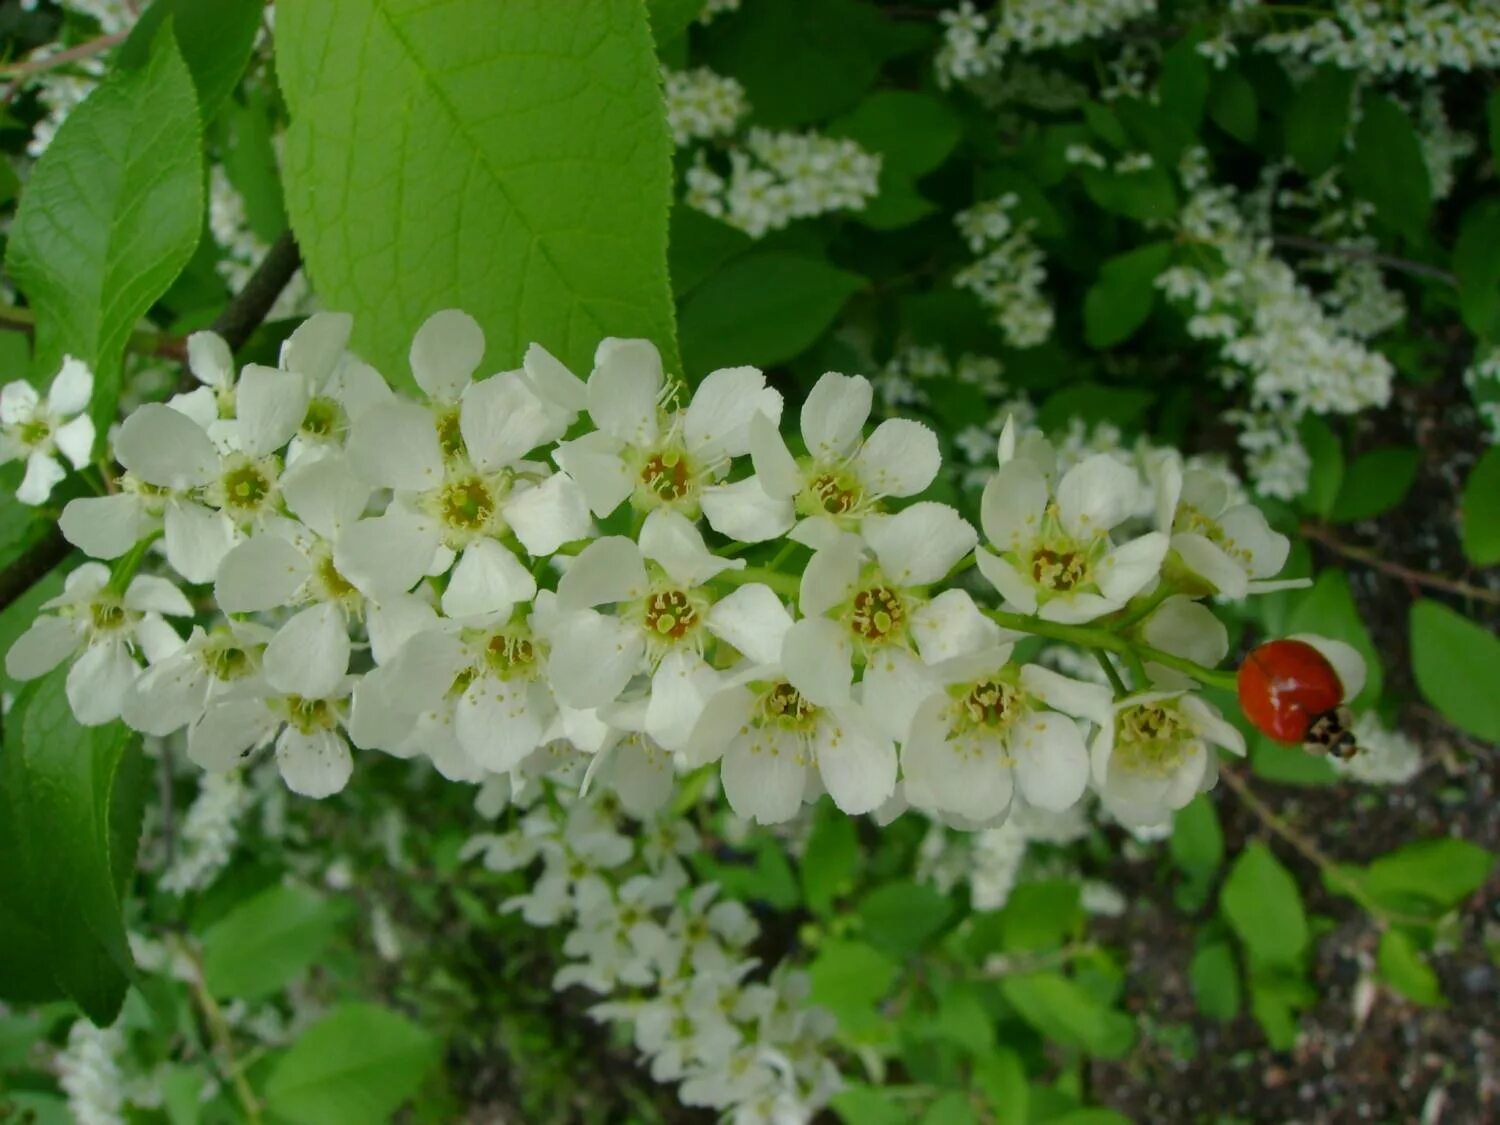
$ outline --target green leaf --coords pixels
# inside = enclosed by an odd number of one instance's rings
[[[1405,931],[1393,928],[1385,931],[1381,938],[1377,953],[1376,965],[1379,978],[1400,994],[1422,1005],[1437,1007],[1444,1006],[1445,1001],[1437,975],[1421,954],[1411,936]]]
[[[1349,182],[1361,196],[1374,205],[1378,217],[1389,226],[1410,238],[1416,237],[1424,230],[1432,204],[1431,187],[1419,141],[1407,114],[1397,103],[1383,95],[1371,94],[1366,97],[1361,119],[1355,131],[1354,146],[1345,166]]]
[[[1200,794],[1175,814],[1172,835],[1169,842],[1170,854],[1177,867],[1196,882],[1207,882],[1222,864],[1224,856],[1224,838],[1215,806],[1206,795]]]
[[[1199,1010],[1212,1019],[1227,1021],[1238,1014],[1241,1003],[1239,973],[1231,946],[1227,941],[1216,941],[1201,946],[1195,953],[1189,968],[1189,976]]]
[[[704,10],[703,0],[646,0],[651,29],[658,45],[669,43],[686,32],[690,26]]]
[[[1104,171],[1084,166],[1078,170],[1088,196],[1101,208],[1139,221],[1171,220],[1177,214],[1178,198],[1171,176],[1158,165],[1146,169],[1129,172]]]
[[[851,0],[755,0],[729,15],[719,17],[704,31],[703,44],[705,61],[715,71],[733,76],[744,85],[756,123],[774,127],[795,126],[825,121],[855,105],[876,80],[886,53],[884,20],[874,7]]]
[[[1489,198],[1475,203],[1464,214],[1454,246],[1452,264],[1459,292],[1459,311],[1465,326],[1482,340],[1500,339],[1500,255],[1494,254],[1494,248],[1500,241],[1500,200]]]
[[[1329,515],[1333,521],[1346,523],[1372,518],[1396,507],[1404,500],[1416,478],[1419,465],[1419,455],[1413,447],[1390,447],[1374,450],[1359,456],[1347,466],[1338,496]]]
[[[670,226],[669,261],[673,290],[676,297],[683,298],[729,262],[753,248],[756,243],[747,234],[679,202],[673,209]]]
[[[1326,756],[1311,754],[1301,747],[1282,745],[1266,737],[1258,735],[1250,741],[1250,760],[1252,769],[1256,776],[1277,784],[1308,787],[1334,785],[1342,778]]]
[[[1367,674],[1367,685],[1354,702],[1358,706],[1370,706],[1379,700],[1383,686],[1383,673],[1378,653],[1355,604],[1346,572],[1336,569],[1326,569],[1318,575],[1313,587],[1303,595],[1291,615],[1289,632],[1318,634],[1348,643],[1358,651],[1365,661]]]
[[[961,121],[948,103],[926,94],[895,90],[880,90],[867,97],[849,113],[829,123],[825,131],[831,135],[851,138],[866,150],[882,155],[882,168],[906,179],[920,177],[941,165],[953,151],[961,135]]]
[[[1105,421],[1127,430],[1135,428],[1156,397],[1153,392],[1135,387],[1117,387],[1091,382],[1082,382],[1065,387],[1048,396],[1039,413],[1038,426],[1045,432],[1067,428],[1071,419],[1078,418],[1089,424]]]
[[[974,1083],[982,1091],[988,1102],[996,1125],[1026,1125],[1029,1119],[1030,1088],[1024,1064],[1015,1052],[1003,1047],[975,1060],[973,1068]]]
[[[1211,74],[1207,60],[1197,52],[1195,41],[1182,38],[1162,55],[1158,87],[1162,106],[1196,133],[1202,121],[1211,83]]]
[[[1500,561],[1500,446],[1490,446],[1481,455],[1470,471],[1464,486],[1461,512],[1463,549],[1470,562],[1478,566],[1490,566]]]
[[[1265,978],[1257,976],[1250,980],[1250,998],[1252,1014],[1263,1030],[1271,1047],[1276,1050],[1289,1050],[1296,1042],[1298,1034],[1297,1008],[1305,1005],[1307,998],[1305,985],[1298,981],[1275,977]]]
[[[1345,464],[1340,441],[1325,421],[1313,415],[1306,415],[1298,426],[1299,436],[1310,457],[1311,463],[1307,490],[1302,500],[1307,512],[1326,517],[1331,512],[1341,490],[1345,469]]]
[[[937,1098],[920,1118],[920,1125],[976,1125],[977,1119],[969,1102],[968,1094],[963,1091],[950,1091]]]
[[[202,934],[205,981],[215,996],[249,1000],[261,999],[278,992],[297,978],[318,959],[334,938],[341,912],[334,904],[307,889],[292,885],[270,887],[234,909]]]
[[[213,4],[195,0],[155,0],[135,24],[116,57],[120,69],[139,69],[149,64],[153,44],[161,27],[169,21],[182,57],[193,78],[202,122],[210,122],[233,92],[247,64],[262,21],[264,0],[214,0]]]
[[[37,367],[53,372],[66,352],[93,364],[96,381],[93,415],[101,435],[113,419],[124,350],[133,328],[190,259],[201,233],[203,209],[202,143],[193,82],[168,26],[156,38],[144,67],[111,75],[69,115],[31,175],[12,226],[6,266],[37,312]]]
[[[65,694],[66,668],[60,668],[23,689],[5,720],[3,749],[0,753],[0,871],[4,871],[5,892],[0,905],[0,995],[28,1003],[67,996],[100,1026],[112,1023],[122,1004],[133,967],[119,903],[133,870],[148,775],[137,742],[121,723],[82,728],[74,719]]]
[[[1003,977],[1000,982],[1001,993],[1028,1023],[1047,1036],[1080,1048],[1093,1056],[1118,1059],[1129,1050],[1135,1039],[1135,1025],[1132,1019],[1100,1002],[1072,980],[1059,974],[1047,972]]]
[[[872,945],[899,956],[915,953],[944,927],[952,910],[952,902],[929,884],[902,881],[887,884],[872,891],[861,900],[856,911],[863,924],[863,934]]]
[[[401,1105],[416,1094],[424,1079],[439,1061],[441,1044],[437,1038],[395,1012],[370,1004],[348,1003],[340,1006],[304,1033],[278,1061],[266,1084],[265,1107],[279,1117],[301,1125],[363,1125],[388,1119]]]
[[[244,201],[246,221],[253,233],[268,246],[287,229],[288,223],[273,135],[273,108],[269,92],[258,88],[251,91],[245,104],[231,103],[220,119],[223,134],[222,147],[222,163],[225,173]]]
[[[829,914],[836,898],[850,889],[859,864],[860,855],[857,831],[853,819],[837,811],[830,803],[819,805],[819,814],[808,840],[801,866],[801,878],[804,901],[813,913],[819,916]]]
[[[842,1032],[851,1035],[888,1031],[874,1005],[884,998],[900,974],[898,964],[868,944],[831,940],[824,943],[818,955],[808,968],[811,1002],[826,1008],[837,1017]]]
[[[1127,340],[1145,323],[1158,298],[1154,280],[1169,264],[1172,254],[1172,243],[1163,241],[1146,245],[1106,260],[1101,267],[1099,278],[1085,294],[1084,309],[1085,339],[1092,348],[1108,348]]]
[[[1080,884],[1074,880],[1048,880],[1025,883],[1015,888],[1000,915],[1003,938],[1003,949],[1007,952],[1040,951],[1059,947],[1078,929],[1083,919]]]
[[[1244,943],[1254,961],[1274,965],[1294,965],[1300,960],[1308,945],[1309,935],[1300,893],[1295,880],[1263,843],[1255,842],[1247,846],[1234,863],[1220,893],[1221,910],[1232,929]]]
[[[1252,144],[1257,133],[1259,108],[1255,89],[1244,75],[1234,69],[1226,69],[1216,74],[1211,87],[1208,104],[1208,115],[1218,126],[1231,136],[1245,144]]]
[[[786,362],[812,345],[834,321],[847,299],[866,284],[864,279],[817,258],[774,252],[743,256],[702,283],[684,303],[681,315],[682,350],[689,374],[699,377],[721,367],[745,364],[767,367]]]
[[[1410,617],[1411,657],[1418,688],[1425,699],[1455,725],[1488,742],[1500,742],[1500,637],[1436,601],[1421,599],[1412,605]]]
[[[909,1125],[910,1118],[908,1111],[890,1098],[890,1090],[860,1085],[849,1085],[842,1089],[831,1098],[829,1105],[845,1125]]]
[[[276,42],[278,71],[292,120],[284,145],[286,206],[322,302],[356,314],[355,346],[394,382],[412,388],[405,360],[414,330],[434,311],[458,306],[477,318],[487,334],[486,370],[517,366],[528,343],[539,342],[576,370],[588,371],[595,347],[604,336],[647,337],[659,346],[669,371],[678,368],[665,255],[671,185],[670,146],[660,99],[658,68],[644,6],[637,0],[606,0],[580,5],[538,0],[455,0],[438,9],[406,0],[327,0],[279,5]]]
[[[1445,911],[1455,908],[1483,885],[1495,865],[1495,856],[1484,848],[1458,838],[1443,837],[1410,843],[1376,860],[1362,870],[1353,869],[1362,886],[1382,901],[1421,899]]]
[[[1287,153],[1304,173],[1316,177],[1327,171],[1338,157],[1348,130],[1351,113],[1355,72],[1326,64],[1317,70],[1300,87],[1284,119],[1284,141]]]

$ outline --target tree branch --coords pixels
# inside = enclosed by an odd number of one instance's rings
[[[1384,267],[1441,282],[1455,288],[1458,284],[1456,276],[1452,273],[1433,266],[1403,258],[1361,248],[1323,242],[1309,237],[1287,234],[1272,235],[1273,244],[1315,253],[1335,255],[1351,259],[1368,261]]]
[[[1301,530],[1305,537],[1321,544],[1337,554],[1357,561],[1371,568],[1420,587],[1440,590],[1490,605],[1500,606],[1500,592],[1444,576],[1414,569],[1386,559],[1373,550],[1345,542],[1326,526],[1315,522],[1303,523]]]

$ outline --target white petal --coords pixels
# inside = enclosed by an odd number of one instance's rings
[[[690,737],[682,752],[686,763],[693,769],[719,759],[749,726],[757,705],[756,697],[746,686],[736,683],[709,693]]]
[[[859,692],[859,698],[874,727],[892,741],[899,742],[907,737],[916,709],[933,691],[937,685],[929,669],[907,650],[889,646],[871,655],[862,675]]]
[[[321,386],[333,372],[343,355],[353,328],[353,315],[340,312],[318,312],[299,325],[283,344],[279,357],[279,364],[285,370],[298,373],[309,378],[315,386]]]
[[[621,441],[640,447],[650,445],[657,436],[657,404],[664,380],[660,357],[655,346],[646,340],[607,338],[600,343],[596,352],[595,367],[587,382],[588,411],[598,428]]]
[[[102,725],[118,718],[124,698],[132,687],[140,670],[123,641],[114,640],[88,647],[69,670],[66,681],[66,694],[75,717],[80,724],[87,726]]]
[[[1026,664],[1021,667],[1020,682],[1023,689],[1053,709],[1075,716],[1092,720],[1102,726],[1110,721],[1112,706],[1112,692],[1103,685],[1075,680],[1038,664]]]
[[[568,412],[565,428],[587,404],[586,384],[541,345],[533,343],[528,348],[523,360],[524,371],[541,397]]]
[[[481,539],[472,543],[464,550],[451,574],[449,584],[442,597],[442,607],[445,615],[458,618],[491,614],[508,614],[516,603],[530,600],[537,593],[535,579],[505,546],[492,539]]]
[[[1113,550],[1099,562],[1096,573],[1096,581],[1104,598],[1121,605],[1139,592],[1159,574],[1170,541],[1162,532],[1150,532]]]
[[[454,718],[456,732],[461,745],[480,764],[493,772],[503,772],[516,768],[542,741],[550,715],[542,713],[535,705],[531,683],[527,681],[503,681],[483,676],[470,685],[455,707]]]
[[[91,601],[108,584],[110,577],[110,569],[97,562],[89,562],[81,565],[66,576],[64,583],[64,594],[43,603],[42,609],[48,609],[66,605],[82,606]]]
[[[591,542],[574,560],[558,583],[557,592],[559,606],[566,611],[643,598],[648,590],[648,579],[640,550],[633,541],[622,536],[611,536]]]
[[[41,397],[33,386],[21,379],[6,384],[0,391],[0,424],[11,425],[30,421],[34,418]]]
[[[1196,533],[1179,533],[1171,536],[1171,546],[1188,570],[1206,580],[1214,590],[1236,600],[1244,599],[1248,590],[1248,576],[1240,564],[1225,553],[1223,549],[1204,536]]]
[[[471,458],[482,469],[492,471],[515,463],[549,439],[554,430],[552,411],[529,386],[519,372],[505,372],[473,384],[464,392],[460,415],[460,429]]]
[[[83,411],[88,407],[93,392],[94,378],[87,364],[71,356],[65,356],[48,392],[48,407],[58,417],[70,417]]]
[[[1084,459],[1065,473],[1057,488],[1058,515],[1063,528],[1075,538],[1087,539],[1113,528],[1132,513],[1140,488],[1139,477],[1135,469],[1108,454],[1096,454]]]
[[[828,371],[821,377],[809,393],[802,408],[800,422],[803,438],[810,454],[818,461],[841,460],[853,453],[859,441],[873,401],[873,389],[869,381],[862,376],[847,376]]]
[[[1271,529],[1263,512],[1253,505],[1240,505],[1222,514],[1219,521],[1224,534],[1237,551],[1248,552],[1250,556],[1246,568],[1252,578],[1267,578],[1278,573],[1286,563],[1290,550],[1290,542],[1287,537]]]
[[[296,433],[307,412],[310,395],[309,383],[305,378],[273,368],[252,364],[246,366],[241,373],[236,393],[239,448],[253,456],[263,456],[284,447]]]
[[[1035,587],[1006,561],[982,548],[976,548],[976,564],[981,573],[1001,595],[1007,605],[1017,612],[1028,615],[1037,613],[1037,596]]]
[[[122,599],[123,606],[128,610],[144,613],[157,613],[172,616],[190,616],[195,612],[187,598],[175,584],[166,578],[150,575],[137,575],[130,582]]]
[[[627,812],[639,819],[647,819],[664,807],[670,798],[674,787],[674,773],[672,755],[662,750],[648,748],[641,738],[632,738],[618,745],[608,756],[606,773],[607,782]]]
[[[90,417],[85,414],[76,417],[56,430],[53,436],[56,446],[76,469],[82,469],[91,459],[95,436],[95,427]]]
[[[776,422],[764,413],[754,415],[749,426],[749,448],[756,477],[767,494],[778,499],[791,499],[802,489],[802,473],[781,435]]]
[[[398,594],[384,596],[377,605],[367,606],[366,626],[370,642],[371,654],[377,664],[382,665],[392,660],[411,637],[436,625],[437,617],[435,609],[423,599],[414,595]]]
[[[863,544],[857,535],[843,534],[813,555],[804,568],[799,591],[799,605],[802,612],[809,617],[820,616],[850,599],[854,595],[859,580],[863,555]]]
[[[1176,517],[1176,512],[1181,495],[1183,480],[1181,459],[1175,453],[1167,456],[1159,468],[1155,484],[1156,493],[1155,517],[1157,530],[1170,534]]]
[[[353,690],[348,728],[349,737],[355,746],[364,749],[376,749],[402,757],[409,757],[404,743],[416,722],[416,716],[394,706],[390,699],[389,685],[395,679],[390,668],[375,668],[359,679]]]
[[[410,364],[417,384],[432,400],[455,401],[480,365],[485,351],[484,333],[476,320],[459,309],[448,309],[434,313],[417,330],[410,349]]]
[[[203,717],[189,729],[187,752],[190,759],[205,770],[221,772],[234,768],[277,729],[281,722],[262,699],[230,699],[211,704]]]
[[[149,664],[155,664],[180,652],[184,644],[183,639],[171,625],[157,612],[144,613],[131,629],[131,638],[139,652],[144,655]]]
[[[145,513],[139,497],[129,493],[119,493],[107,496],[79,498],[68,502],[61,515],[60,527],[65,538],[92,558],[113,559],[123,555],[143,537],[153,522]]]
[[[281,777],[291,791],[313,799],[321,799],[339,792],[346,786],[352,774],[352,757],[348,744],[339,732],[331,730],[320,730],[304,733],[288,725],[276,741],[275,757]]]
[[[1151,646],[1209,667],[1216,667],[1227,654],[1229,645],[1227,630],[1221,621],[1207,606],[1183,596],[1174,596],[1162,603],[1141,626],[1141,634]]]
[[[1076,592],[1069,594],[1054,596],[1040,606],[1038,616],[1044,620],[1067,624],[1083,624],[1119,609],[1122,603],[1097,594]]]
[[[439,545],[439,533],[435,525],[393,504],[382,516],[358,521],[340,536],[334,551],[334,563],[340,574],[367,596],[377,599],[409,590],[427,573]]]
[[[699,459],[710,464],[748,453],[750,447],[749,426],[756,413],[764,414],[773,424],[779,424],[782,408],[782,399],[779,393],[767,386],[763,372],[753,367],[737,367],[713,371],[705,377],[696,389],[683,418],[683,434],[687,447]]]
[[[614,511],[632,492],[636,482],[630,470],[620,456],[620,446],[617,440],[596,430],[572,441],[560,443],[553,451],[553,461],[579,483],[594,514],[602,518]]]
[[[784,535],[796,520],[792,499],[774,497],[767,493],[759,476],[752,476],[728,484],[711,486],[702,490],[700,500],[704,517],[715,531],[732,540],[745,543],[762,542]]]
[[[564,544],[586,538],[592,527],[585,491],[566,473],[556,473],[534,487],[514,490],[503,506],[503,516],[527,552],[535,558],[553,554]]]
[[[1361,694],[1365,686],[1367,670],[1364,658],[1354,647],[1344,642],[1314,634],[1294,634],[1289,639],[1301,641],[1315,647],[1332,665],[1344,689],[1344,701],[1353,700]]]
[[[347,672],[351,648],[347,627],[342,612],[334,605],[321,603],[304,609],[294,616],[280,629],[263,654],[263,670],[267,682],[278,691],[321,700],[333,695]]]
[[[364,513],[372,491],[354,472],[346,458],[336,455],[301,460],[282,476],[280,484],[288,508],[306,525],[325,539],[336,540],[345,528],[351,525]]]
[[[197,652],[184,652],[143,671],[122,702],[122,718],[132,729],[161,738],[195,721],[203,714],[212,680]]]
[[[851,697],[852,669],[852,643],[848,630],[842,625],[825,618],[805,618],[794,623],[787,634],[783,645],[782,664],[788,680],[810,702],[825,707],[848,703]]]
[[[215,582],[215,599],[220,609],[226,613],[261,612],[291,603],[312,572],[309,561],[294,545],[275,534],[258,534],[240,543],[227,553],[219,566]]]
[[[426,491],[437,487],[443,479],[442,455],[434,418],[426,408],[410,401],[395,400],[372,406],[354,419],[347,452],[356,472],[371,485],[413,491]]]
[[[227,387],[233,383],[235,371],[233,355],[226,341],[216,333],[209,331],[199,331],[189,335],[187,341],[187,358],[190,371],[207,390]]]
[[[222,560],[236,541],[237,533],[227,517],[200,504],[183,500],[173,500],[167,504],[164,515],[164,536],[166,555],[171,566],[190,584],[202,584],[212,581]]]
[[[792,620],[780,597],[768,587],[759,583],[752,583],[740,587],[714,604],[708,612],[706,623],[713,633],[757,664],[773,664],[779,661],[785,636],[792,625]]]
[[[981,501],[981,524],[987,540],[999,551],[1017,551],[1034,541],[1039,533],[1048,498],[1047,482],[1040,469],[1030,460],[1014,460],[1004,463],[986,484]]]
[[[167,406],[187,416],[212,437],[214,427],[222,425],[219,415],[219,402],[214,390],[206,386],[201,386],[189,392],[176,394],[167,400]]]
[[[49,497],[54,486],[65,478],[66,473],[59,460],[39,449],[33,451],[27,459],[26,470],[22,481],[16,491],[16,499],[24,504],[35,506],[44,503]]]
[[[686,746],[703,711],[706,700],[717,685],[717,677],[695,650],[679,648],[668,653],[661,661],[653,677],[645,715],[645,729],[661,746],[673,750]]]
[[[895,790],[897,771],[897,756],[894,744],[873,731],[870,721],[853,708],[845,708],[820,718],[815,729],[814,744],[820,776],[835,804],[848,815],[857,815],[871,811],[886,801]]]
[[[1090,770],[1088,753],[1077,725],[1073,720],[1055,712],[1042,712],[1025,716],[1010,735],[1008,744],[1015,762],[1016,783],[1029,804],[1048,811],[1060,812],[1070,808],[1080,800],[1087,786]]]
[[[70,619],[52,615],[44,615],[38,617],[10,647],[5,656],[5,673],[13,679],[25,681],[41,677],[73,654],[83,640],[79,627]]]
[[[967,591],[951,587],[915,609],[910,618],[911,635],[922,658],[926,663],[933,664],[993,647],[1000,642],[1002,634],[998,626],[981,612]]]
[[[1246,753],[1246,741],[1241,731],[1226,721],[1216,709],[1196,695],[1188,694],[1181,698],[1179,705],[1192,719],[1196,728],[1205,738],[1242,758]]]
[[[916,503],[889,517],[866,520],[861,529],[887,578],[900,586],[930,585],[942,579],[977,544],[977,536],[973,528],[949,505],[931,501]]]
[[[625,622],[586,609],[563,616],[554,629],[549,667],[549,678],[559,700],[570,706],[584,709],[604,706],[618,697],[632,676],[640,669],[645,646],[639,630]]]
[[[395,400],[394,393],[381,374],[369,365],[349,358],[339,366],[323,388],[323,392],[341,404],[348,419],[357,420],[368,408]]]
[[[791,819],[801,808],[807,770],[788,739],[780,740],[765,735],[760,741],[742,740],[725,752],[721,768],[721,780],[726,797],[737,815],[762,824],[778,823]]]
[[[942,695],[934,695],[925,700],[916,712],[901,758],[907,793],[915,803],[981,822],[1005,813],[1012,799],[1012,774],[1001,762],[998,741],[973,737],[950,741],[946,716],[949,701]]]
[[[180,490],[208,483],[219,471],[220,461],[218,453],[206,432],[187,416],[163,404],[147,404],[137,409],[124,421],[114,439],[114,455],[126,469],[142,480],[157,486]]]
[[[936,477],[941,465],[941,457],[936,436],[928,426],[906,419],[888,419],[877,426],[855,458],[855,471],[868,488],[876,495],[902,497],[915,495],[928,487]]]
[[[640,553],[660,566],[674,582],[685,588],[694,588],[703,584],[716,575],[726,570],[744,568],[744,560],[721,558],[708,549],[695,523],[674,510],[659,507],[647,515],[639,534]]]

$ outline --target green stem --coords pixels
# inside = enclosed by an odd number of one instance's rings
[[[1108,654],[1103,649],[1092,649],[1093,653],[1107,677],[1115,692],[1117,698],[1122,698],[1130,694]]]
[[[790,557],[798,545],[794,540],[788,539],[772,559],[768,567],[769,571],[779,572],[784,564]]]
[[[715,576],[715,581],[737,586],[753,583],[763,583],[778,593],[791,598],[797,597],[800,589],[800,578],[795,575],[781,573],[765,567],[747,567],[739,570],[725,570]]]
[[[117,596],[123,596],[151,545],[161,536],[162,532],[156,531],[139,541],[114,564],[107,588],[109,592]]]
[[[1237,674],[1233,671],[1210,669],[1185,658],[1179,657],[1148,645],[1135,644],[1135,652],[1143,659],[1183,673],[1206,685],[1234,693],[1237,688]]]
[[[1136,603],[1126,606],[1122,616],[1115,619],[1112,623],[1113,627],[1122,632],[1142,621],[1177,591],[1164,581],[1159,583],[1153,593],[1144,599],[1138,599]]]

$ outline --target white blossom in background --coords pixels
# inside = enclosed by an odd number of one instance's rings
[[[743,86],[733,78],[718,74],[707,68],[700,67],[689,71],[664,70],[664,94],[668,127],[675,145],[682,147],[693,141],[712,139],[732,134],[740,121],[750,110]]]
[[[697,22],[706,25],[722,14],[738,11],[743,0],[705,0],[697,17]]]
[[[1418,107],[1416,131],[1428,172],[1433,201],[1441,201],[1451,194],[1456,178],[1456,166],[1475,153],[1478,143],[1472,134],[1453,129],[1448,119],[1440,89],[1429,87],[1423,90]],[[1496,43],[1500,45],[1500,7],[1496,7]]]
[[[201,776],[199,791],[182,822],[177,838],[177,850],[172,863],[162,875],[159,886],[172,893],[181,895],[208,887],[228,863],[239,837],[239,820],[250,804],[250,795],[238,772],[206,773]]]
[[[1386,727],[1374,711],[1366,711],[1358,714],[1352,731],[1360,752],[1347,759],[1337,757],[1330,759],[1336,771],[1347,777],[1371,785],[1403,785],[1413,779],[1422,769],[1422,750],[1415,741],[1399,730]]]
[[[215,263],[215,269],[233,292],[240,291],[266,256],[270,248],[251,228],[241,194],[231,181],[222,164],[216,163],[210,166],[208,202],[209,229],[215,241],[224,252]],[[267,315],[268,321],[307,315],[315,310],[316,304],[303,270],[299,268],[282,289]]]
[[[935,61],[939,80],[943,85],[974,80],[1001,69],[1010,54],[1022,55],[1111,36],[1133,20],[1155,13],[1157,0],[1072,0],[1068,3],[1057,3],[1052,0],[1010,0],[992,11],[982,13],[968,0],[939,14],[944,30],[944,41]]]
[[[1239,427],[1238,443],[1244,454],[1247,474],[1259,496],[1293,501],[1306,491],[1312,464],[1311,458],[1298,434],[1295,420],[1286,414],[1273,411],[1228,411],[1225,418]]]
[[[1050,336],[1056,315],[1042,286],[1047,276],[1042,252],[1031,237],[1031,223],[1017,223],[1010,214],[1020,201],[1014,194],[1007,194],[959,213],[954,221],[977,259],[954,275],[955,286],[972,291],[990,310],[1011,347],[1024,348],[1037,346]]]
[[[1500,442],[1500,348],[1488,347],[1477,351],[1470,365],[1465,369],[1464,382],[1474,398],[1476,407],[1489,430],[1489,441]]]
[[[1295,28],[1263,35],[1256,42],[1257,49],[1296,56],[1312,63],[1330,62],[1342,68],[1391,76],[1408,74],[1431,78],[1445,70],[1466,71],[1491,69],[1500,64],[1500,4],[1493,0],[1471,0],[1465,4],[1449,0],[1404,0],[1396,5],[1362,0],[1335,0],[1330,13],[1323,18],[1299,22]]]
[[[40,505],[48,499],[54,486],[67,476],[59,454],[76,470],[89,464],[95,436],[94,424],[86,412],[92,396],[94,381],[92,370],[82,362],[67,355],[44,397],[25,381],[13,381],[0,388],[0,466],[13,461],[25,462],[25,473],[15,495],[23,504]]]
[[[125,1091],[119,1060],[125,1048],[124,1035],[118,1027],[97,1028],[89,1020],[80,1018],[71,1025],[66,1046],[56,1057],[59,1084],[67,1097],[68,1110],[77,1125],[125,1125]]]

